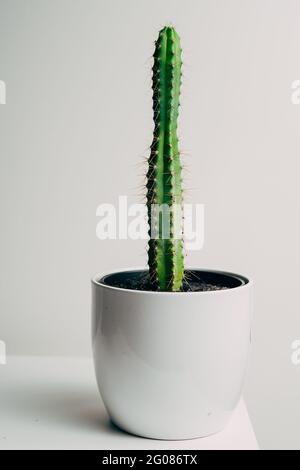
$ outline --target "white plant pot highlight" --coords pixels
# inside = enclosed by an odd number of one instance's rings
[[[110,276],[96,275],[92,282],[92,338],[95,369],[99,389],[106,408],[113,422],[121,428],[133,434],[156,439],[188,439],[210,435],[224,428],[240,398],[247,361],[250,340],[251,300],[252,282],[239,275],[217,271],[200,270],[204,272],[226,277],[235,287],[224,290],[201,292],[161,292],[141,291],[112,287],[106,283]],[[133,270],[119,275],[129,275],[137,270]]]

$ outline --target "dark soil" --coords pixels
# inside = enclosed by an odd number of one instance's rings
[[[188,270],[185,273],[182,289],[181,292],[201,292],[210,291],[225,290],[242,284],[242,281],[234,277],[208,271]],[[113,287],[143,291],[152,291],[157,290],[151,285],[148,271],[128,271],[130,272],[116,273],[105,277],[100,281],[105,284]]]

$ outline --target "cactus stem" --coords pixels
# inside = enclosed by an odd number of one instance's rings
[[[150,232],[153,224],[158,234],[158,239],[149,239],[148,257],[150,276],[153,286],[160,290],[181,290],[184,269],[183,260],[183,245],[182,240],[174,239],[174,226],[173,205],[182,204],[181,173],[181,167],[178,146],[178,139],[176,134],[181,76],[181,49],[178,35],[173,27],[165,27],[160,31],[158,39],[155,43],[154,64],[152,68],[153,74],[153,90],[154,134],[149,161],[149,168],[147,174],[147,202]],[[170,211],[170,239],[162,238],[163,226],[163,221],[161,217],[152,213],[151,208],[152,203],[162,205],[168,204]],[[156,217],[156,221],[151,219]]]

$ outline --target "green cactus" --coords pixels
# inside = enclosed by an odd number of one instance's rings
[[[181,49],[179,36],[173,27],[164,27],[160,32],[155,46],[153,72],[153,101],[154,135],[148,162],[147,181],[147,201],[150,239],[148,250],[148,261],[151,284],[154,289],[165,291],[180,291],[182,286],[184,271],[184,264],[182,226],[182,217],[178,210],[182,205],[183,200],[182,193],[181,164],[178,146],[177,125],[181,79]],[[166,236],[165,228],[169,222],[169,236]],[[156,238],[153,238],[153,227],[156,231]],[[169,209],[169,217],[167,217],[165,209]]]

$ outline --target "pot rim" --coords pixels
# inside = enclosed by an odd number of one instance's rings
[[[245,288],[248,289],[252,287],[254,283],[250,277],[231,272],[218,269],[210,269],[195,267],[188,267],[184,270],[197,270],[220,274],[241,279],[245,281],[244,283],[238,286],[220,290],[202,291],[184,292],[162,291],[154,291],[131,289],[120,287],[111,286],[101,282],[101,279],[106,276],[119,273],[123,273],[137,271],[144,271],[149,268],[140,266],[136,267],[115,269],[111,272],[99,273],[92,277],[91,281],[92,285],[110,290],[129,293],[136,295],[155,295],[164,296],[203,295],[227,295],[231,292]]]

